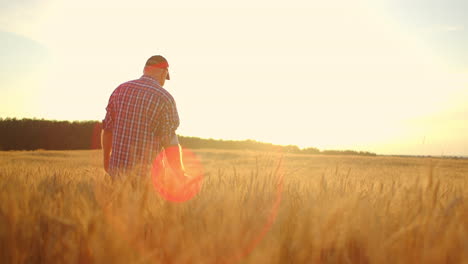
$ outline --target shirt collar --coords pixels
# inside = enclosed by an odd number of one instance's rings
[[[140,79],[148,80],[154,82],[159,86],[161,86],[159,82],[159,81],[152,77],[147,75],[143,75]]]

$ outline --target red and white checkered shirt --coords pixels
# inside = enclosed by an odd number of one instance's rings
[[[148,76],[144,75],[139,79],[124,83],[115,89],[110,98],[106,108],[107,112],[103,124],[103,129],[112,131],[112,149],[109,164],[110,175],[131,169],[138,165],[142,165],[144,170],[149,171],[153,161],[164,146],[169,145],[170,140],[175,136],[175,132],[179,125],[179,118],[174,98],[170,95],[168,91],[161,87],[158,81]]]

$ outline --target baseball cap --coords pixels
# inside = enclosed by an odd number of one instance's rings
[[[166,70],[169,66],[168,62],[167,61],[163,56],[159,55],[157,55],[150,57],[146,62],[145,67],[162,68],[162,69],[166,68]],[[167,80],[171,80],[170,79],[169,71],[166,78]]]

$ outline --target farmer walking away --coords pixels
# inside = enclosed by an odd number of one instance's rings
[[[175,101],[169,92],[163,88],[165,81],[170,79],[168,62],[163,56],[157,55],[149,58],[146,62],[141,78],[123,83],[116,88],[110,97],[106,110],[101,137],[104,159],[104,169],[114,180],[118,175],[122,175],[133,171],[145,175],[149,173],[156,157],[163,151],[171,168],[177,175],[185,178],[185,174],[181,149],[177,136],[175,132],[179,125],[179,118]]]

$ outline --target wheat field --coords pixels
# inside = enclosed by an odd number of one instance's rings
[[[200,192],[191,200],[179,203],[167,201],[156,191],[151,179],[130,175],[121,181],[111,181],[101,167],[101,151],[38,151],[0,152],[0,263],[286,263],[468,263],[468,160],[416,158],[301,155],[241,151],[201,150],[194,151],[203,166],[204,176]],[[187,169],[196,173],[196,160],[186,159]]]

